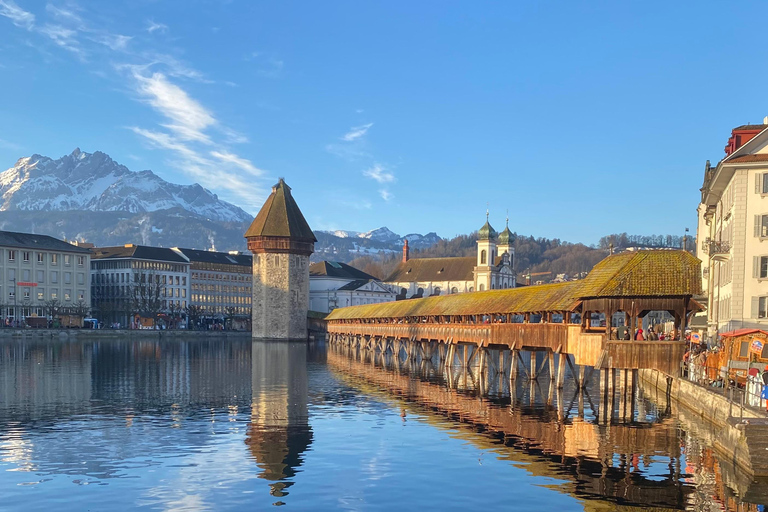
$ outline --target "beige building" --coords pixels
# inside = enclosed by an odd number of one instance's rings
[[[32,318],[43,318],[51,316],[51,306],[54,304],[59,314],[70,313],[85,316],[90,309],[90,290],[89,277],[91,252],[86,248],[79,247],[58,239],[44,235],[0,231],[0,309],[4,320],[28,320],[27,323],[33,323]]]
[[[699,209],[697,239],[699,256],[702,261],[702,281],[708,304],[707,321],[709,336],[743,327],[768,328],[768,117],[763,125],[744,125],[734,129],[725,149],[726,155],[714,168],[707,161]]]
[[[250,326],[252,291],[252,257],[238,252],[221,252],[180,248],[173,248],[172,250],[187,259],[190,264],[190,306],[198,306],[201,316],[219,321],[229,320],[229,328],[246,329]]]
[[[402,261],[384,281],[389,286],[398,294],[398,299],[444,295],[486,290],[514,288],[516,284],[516,277],[514,269],[514,234],[509,230],[508,223],[502,234],[497,234],[488,221],[478,230],[477,251],[476,256],[465,257],[415,258],[411,259],[407,239],[404,244]]]

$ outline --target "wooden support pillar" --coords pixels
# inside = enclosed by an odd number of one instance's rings
[[[570,367],[572,375],[573,375],[577,389],[581,389],[583,386],[583,382],[581,377],[577,377],[577,373],[573,363],[572,363],[570,358],[567,354],[564,355],[566,363]],[[583,371],[583,366],[581,366],[579,371]]]
[[[519,360],[519,351],[514,348],[510,350],[510,372],[509,379],[511,383],[517,380]]]
[[[529,377],[532,381],[537,379],[537,365],[536,367],[537,359],[537,351],[530,351],[530,372]]]
[[[567,354],[560,353],[558,356],[557,384],[557,389],[563,389],[564,385],[566,366],[566,362]]]
[[[550,382],[554,382],[556,377],[555,370],[555,364],[554,359],[555,355],[553,350],[549,350],[547,356],[548,356],[549,364],[549,372]]]

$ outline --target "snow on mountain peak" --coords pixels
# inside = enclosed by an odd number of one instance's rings
[[[103,152],[86,153],[75,147],[73,152],[56,160],[37,154],[19,159],[15,165],[0,174],[0,211],[19,210],[63,211],[70,210],[105,211],[123,211],[133,213],[141,213],[180,207],[185,210],[212,220],[245,222],[251,220],[252,216],[233,204],[218,199],[216,195],[197,184],[189,185],[180,185],[167,182],[149,170],[134,172],[116,162]]]

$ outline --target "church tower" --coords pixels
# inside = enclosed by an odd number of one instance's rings
[[[489,213],[486,211],[486,223],[482,226],[478,232],[477,248],[477,264],[474,271],[475,291],[482,291],[492,289],[492,272],[497,254],[496,251],[496,238],[497,234],[489,223],[488,219]]]
[[[249,249],[253,255],[252,337],[256,339],[291,340],[307,340],[307,315],[309,307],[309,257],[313,252],[316,239],[291,194],[291,189],[281,177],[245,234]]]
[[[502,258],[502,262],[508,265],[510,273],[509,274],[505,273],[499,277],[502,281],[500,288],[512,288],[516,286],[516,279],[514,271],[515,259],[515,250],[514,248],[515,236],[510,230],[508,226],[509,219],[507,216],[505,230],[500,233],[498,237],[498,250],[499,254]]]

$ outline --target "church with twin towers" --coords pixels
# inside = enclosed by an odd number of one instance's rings
[[[499,289],[516,288],[514,234],[510,231],[507,218],[505,229],[498,234],[491,225],[486,211],[486,223],[478,230],[476,255],[465,257],[411,258],[407,238],[404,244],[402,260],[384,282],[396,291],[399,299],[404,299]]]

